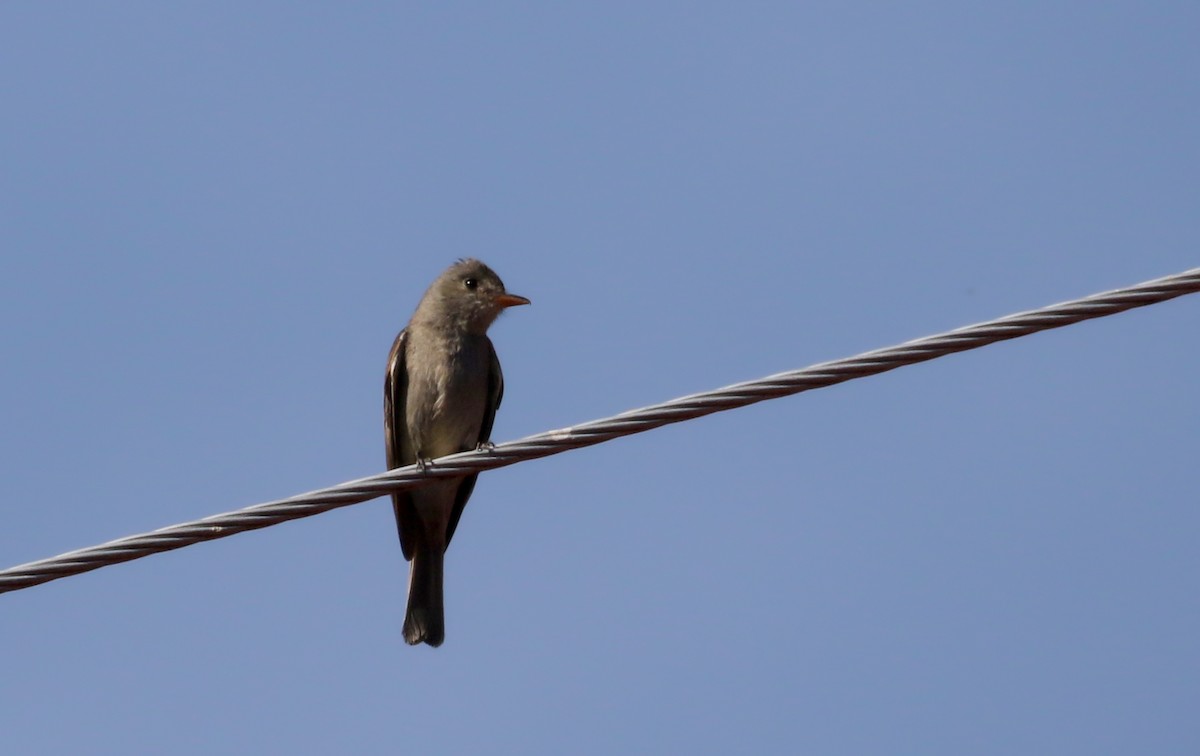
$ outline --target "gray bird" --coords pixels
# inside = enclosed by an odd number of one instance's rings
[[[389,354],[384,394],[387,465],[390,469],[472,449],[489,444],[494,417],[503,396],[503,375],[487,330],[506,307],[529,304],[529,299],[508,293],[499,277],[481,261],[470,259],[457,261],[434,281],[422,298],[405,329],[399,333]],[[476,475],[437,481],[425,487],[393,493],[394,510],[404,558],[411,562],[404,636],[408,644],[426,643],[435,647],[444,641],[443,556],[477,480]]]

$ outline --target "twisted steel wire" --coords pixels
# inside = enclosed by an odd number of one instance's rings
[[[588,446],[666,425],[883,372],[981,346],[1116,313],[1200,291],[1200,267],[1125,288],[1012,315],[860,354],[676,399],[559,430],[553,430],[487,448],[438,458],[422,470],[413,465],[319,490],[111,541],[0,571],[0,594],[137,558],[317,514],[372,499],[396,490],[419,487],[437,479],[483,471]]]

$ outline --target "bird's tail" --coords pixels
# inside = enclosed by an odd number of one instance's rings
[[[406,643],[413,645],[423,642],[435,647],[440,646],[444,639],[443,576],[444,553],[442,549],[423,543],[415,550],[411,561],[408,600],[403,630]]]

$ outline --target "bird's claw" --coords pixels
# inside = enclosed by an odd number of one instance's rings
[[[490,452],[494,451],[495,447],[495,443],[488,441],[483,441],[478,443],[476,447],[476,451],[483,451]]]
[[[415,462],[418,472],[425,473],[433,464],[432,459],[427,458],[417,457],[416,462]]]

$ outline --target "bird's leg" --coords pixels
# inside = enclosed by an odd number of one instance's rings
[[[418,454],[415,461],[418,472],[425,473],[427,469],[433,466],[433,459],[425,457]]]
[[[478,442],[475,451],[485,451],[490,452],[494,451],[495,447],[495,443],[489,440]]]

